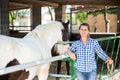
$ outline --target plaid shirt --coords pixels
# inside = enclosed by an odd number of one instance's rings
[[[106,60],[106,56],[107,56],[103,50],[101,48],[97,40],[90,38],[89,37],[86,43],[86,45],[83,45],[81,41],[82,40],[78,40],[73,43],[69,49],[69,50],[75,54],[77,58],[75,64],[75,68],[80,71],[83,72],[90,72],[96,69],[97,67],[96,66],[95,53],[103,60],[105,61]]]

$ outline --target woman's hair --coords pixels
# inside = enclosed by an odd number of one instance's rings
[[[79,31],[82,25],[83,26],[87,26],[87,27],[90,32],[89,24],[87,23],[82,23],[79,27]]]

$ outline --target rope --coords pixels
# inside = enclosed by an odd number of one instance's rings
[[[113,69],[114,65],[112,64],[107,64],[107,68],[110,75],[109,80],[113,80]]]

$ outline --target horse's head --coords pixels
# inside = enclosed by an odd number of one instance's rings
[[[69,32],[69,19],[68,22],[64,23],[65,22],[60,21],[62,24],[64,28],[63,30],[62,28],[62,40],[65,41],[69,40],[70,35]]]
[[[62,34],[61,36],[62,40],[62,41],[66,41],[69,40],[70,34],[69,33],[69,29],[68,24],[69,26],[69,21],[65,23],[61,21],[58,22],[62,23],[62,27],[64,28],[61,28],[62,32],[61,30]],[[56,44],[58,45],[54,45],[51,51],[52,52],[52,56],[54,56],[62,53],[67,50],[68,46],[69,45],[62,45]],[[63,51],[63,49],[64,49],[64,50]]]

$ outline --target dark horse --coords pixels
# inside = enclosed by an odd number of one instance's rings
[[[68,25],[69,24],[69,20],[66,24],[64,22],[63,25],[67,27],[65,28],[67,29],[63,30],[64,35],[63,33],[63,41],[69,41],[67,40],[72,41],[79,40],[80,36],[78,33],[70,33]],[[61,66],[62,62],[63,61],[59,60],[57,62],[57,74],[59,74],[61,70]],[[67,75],[70,75],[70,66],[69,61],[65,61],[66,65],[67,73]],[[55,45],[52,49],[52,53],[54,57],[55,56],[59,54],[59,52],[58,54],[55,48]],[[56,80],[59,80],[59,78],[56,78]]]
[[[64,41],[68,41],[70,39],[69,26],[68,28],[69,20],[67,23],[63,23],[63,24],[65,27],[66,25],[65,30],[61,31],[64,33],[62,37],[64,38],[62,38],[63,40]],[[59,60],[57,62],[57,74],[59,74],[61,70],[61,66],[62,62],[63,61]],[[70,72],[70,68],[69,61],[65,61],[66,63],[67,74],[69,75],[70,74],[69,70]],[[52,55],[55,56],[59,55],[59,52],[58,54],[56,48],[55,50],[55,45],[52,49]],[[56,80],[59,80],[59,78],[56,78]],[[63,44],[63,46],[64,46],[64,45]]]

